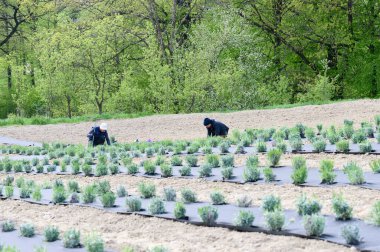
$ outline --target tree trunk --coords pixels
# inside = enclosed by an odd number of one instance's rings
[[[355,35],[354,34],[353,27],[353,0],[348,0],[347,3],[347,17],[348,25],[351,36]]]
[[[67,115],[70,119],[72,117],[71,104],[71,97],[70,95],[66,95],[67,105]]]
[[[272,6],[274,18],[274,31],[278,31],[282,21],[283,4],[283,0],[274,0]],[[275,34],[274,35],[274,64],[276,65],[278,72],[279,73],[281,66],[281,59],[280,61],[281,56],[279,54],[279,48],[281,45],[281,39],[277,33]]]
[[[372,97],[376,97],[377,95],[378,90],[377,83],[377,65],[376,54],[376,49],[374,41],[378,39],[376,35],[376,26],[375,22],[378,16],[375,9],[375,4],[377,4],[373,1],[369,1],[370,7],[369,22],[370,36],[370,40],[369,51],[371,55],[372,62],[372,66],[371,81],[370,80],[371,84],[370,96]]]
[[[12,87],[12,70],[10,65],[8,65],[7,70],[7,75],[8,89],[10,90]]]

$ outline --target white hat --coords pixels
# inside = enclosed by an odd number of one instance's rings
[[[103,130],[107,130],[108,125],[106,124],[108,123],[101,123],[100,125],[100,129]]]

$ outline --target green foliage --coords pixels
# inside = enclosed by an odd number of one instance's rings
[[[219,145],[220,152],[223,154],[228,153],[229,153],[229,149],[230,145],[229,142],[225,141],[222,141]]]
[[[181,198],[184,203],[195,203],[197,200],[196,194],[191,190],[187,188],[185,188],[181,190]]]
[[[49,227],[45,228],[44,233],[45,241],[49,242],[53,242],[57,240],[58,240],[59,236],[59,232],[60,233],[57,227],[53,226],[47,226]]]
[[[148,208],[150,213],[154,215],[158,214],[162,214],[166,212],[164,202],[163,203],[162,199],[155,197],[156,198],[152,198],[151,200]]]
[[[319,202],[315,199],[309,199],[305,196],[307,195],[302,194],[299,198],[297,202],[297,210],[298,214],[303,216],[307,215],[311,215],[320,213],[322,207]]]
[[[34,187],[32,194],[32,199],[36,201],[40,201],[42,198],[41,187],[39,186],[35,186],[37,187]]]
[[[146,160],[143,165],[144,167],[145,174],[150,175],[155,175],[156,171],[156,165],[152,162],[150,160]]]
[[[175,201],[176,199],[176,191],[171,187],[165,187],[163,190],[163,199],[166,201]]]
[[[359,144],[359,149],[361,153],[370,153],[372,150],[372,146],[370,142],[368,141],[364,141],[360,143]]]
[[[347,140],[341,140],[336,143],[336,150],[339,152],[348,153],[350,149],[349,146],[349,141]]]
[[[238,216],[236,217],[234,222],[236,226],[241,227],[248,227],[252,226],[252,224],[255,218],[252,212],[250,211],[240,210]]]
[[[243,196],[237,199],[237,203],[238,207],[242,207],[246,208],[251,206],[252,202],[252,198],[251,200],[248,196]]]
[[[169,252],[169,250],[163,246],[156,246],[150,249],[149,250],[148,252]]]
[[[68,183],[68,192],[80,192],[80,190],[78,182],[73,180],[70,180]]]
[[[333,184],[337,175],[333,172],[334,164],[332,160],[321,160],[320,165],[319,173],[321,174],[322,182],[323,183],[329,184]]]
[[[127,173],[130,174],[135,174],[139,172],[139,167],[135,164],[134,163],[127,166]]]
[[[115,202],[116,198],[115,194],[112,192],[107,192],[103,194],[100,197],[101,202],[103,206],[103,207],[108,208],[113,207]]]
[[[303,221],[304,228],[306,232],[306,235],[310,236],[314,236],[318,237],[322,235],[325,227],[325,218],[322,216],[317,214],[314,214],[310,215],[304,216]]]
[[[144,198],[151,198],[155,196],[156,194],[156,188],[154,184],[146,182],[142,182],[138,184],[138,189],[143,199]]]
[[[184,219],[186,216],[186,209],[183,203],[181,202],[176,202],[176,204],[174,210],[174,215],[176,219]]]
[[[275,232],[281,231],[285,223],[285,216],[282,210],[278,209],[275,209],[277,210],[266,212],[265,212],[264,216],[265,220],[265,224],[270,231]]]
[[[5,197],[7,198],[11,198],[13,196],[14,190],[13,186],[6,186],[4,187],[5,193]]]
[[[293,152],[294,151],[301,151],[302,149],[303,144],[301,139],[299,138],[291,138],[289,141],[290,146]]]
[[[223,167],[221,170],[221,172],[223,179],[232,179],[233,175],[233,167]]]
[[[353,245],[357,245],[361,242],[362,238],[360,236],[359,229],[357,226],[351,225],[344,225],[341,229],[341,234],[343,238],[344,238],[347,244]]]
[[[35,229],[33,225],[31,224],[23,224],[21,225],[20,226],[20,235],[24,237],[33,237],[35,234]]]
[[[282,154],[282,151],[278,149],[273,149],[269,151],[267,155],[267,158],[270,166],[274,167],[278,165]]]
[[[191,167],[187,165],[184,166],[179,169],[179,172],[181,176],[191,176]]]
[[[75,248],[80,246],[80,233],[78,230],[72,229],[70,229],[64,233],[63,240],[63,246],[66,248]]]
[[[246,166],[249,167],[257,167],[259,165],[259,161],[258,156],[254,155],[255,156],[249,156],[246,161]]]
[[[212,202],[213,205],[220,205],[225,204],[225,198],[223,194],[217,191],[215,191],[210,194],[210,198]]]
[[[209,226],[211,226],[215,224],[218,217],[218,212],[217,208],[210,206],[206,206],[198,208],[198,213],[203,223]]]
[[[200,178],[205,177],[210,177],[212,174],[212,165],[211,165],[207,163],[205,164],[200,167],[198,173],[199,171],[199,176]]]
[[[1,223],[2,232],[10,232],[14,230],[15,230],[15,226],[14,222],[10,220],[7,220]]]
[[[224,155],[226,156],[222,156],[221,161],[221,166],[224,167],[234,167],[234,156],[232,155]]]
[[[52,202],[57,204],[66,202],[67,194],[64,187],[60,186],[57,186],[53,188],[53,195]]]
[[[324,152],[326,148],[326,144],[325,140],[321,139],[314,141],[313,144],[314,151],[320,153],[320,152]]]
[[[94,175],[98,177],[100,176],[104,176],[108,174],[108,168],[106,164],[100,163],[96,166],[95,170],[95,174]]]
[[[268,195],[270,196],[267,196],[263,199],[262,208],[265,212],[271,212],[282,209],[281,203],[281,199],[280,198],[273,195]]]
[[[117,187],[117,196],[119,197],[123,197],[127,196],[127,192],[124,186],[120,185]]]
[[[259,180],[260,178],[260,171],[257,167],[253,166],[248,166],[244,168],[243,175],[243,180],[246,182],[255,182]]]
[[[355,162],[351,162],[344,166],[344,173],[347,174],[350,184],[355,185],[359,185],[365,183],[364,174],[362,168],[358,166]]]
[[[302,157],[294,157],[292,160],[293,171],[292,172],[291,177],[293,181],[293,184],[297,185],[305,183],[307,178],[307,173],[308,173],[306,165],[306,160]]]
[[[353,208],[346,202],[341,194],[339,195],[334,195],[332,201],[332,209],[336,216],[336,219],[339,220],[350,220],[352,217],[352,212]]]
[[[126,200],[126,205],[128,209],[128,211],[132,212],[136,212],[141,210],[141,204],[142,204],[140,199],[136,197],[132,196],[133,197],[127,197]]]
[[[171,159],[171,165],[174,166],[182,166],[182,160],[181,158],[177,156],[173,156]]]
[[[189,165],[191,167],[196,167],[198,162],[198,157],[194,155],[189,155],[185,157],[185,160],[188,166]]]
[[[275,180],[276,179],[276,175],[274,174],[272,169],[268,167],[266,167],[263,169],[263,173],[265,182],[271,182]]]
[[[380,201],[377,201],[373,206],[371,212],[371,219],[372,223],[378,226],[380,226]]]
[[[82,198],[83,202],[87,204],[89,203],[93,203],[95,201],[96,197],[96,187],[93,185],[89,185],[85,187],[82,194]]]
[[[103,252],[104,250],[104,242],[102,238],[98,235],[93,233],[85,237],[84,244],[87,252]]]
[[[352,136],[352,141],[354,144],[361,143],[367,140],[367,138],[365,132],[363,130],[359,130],[355,132]]]
[[[219,161],[219,156],[215,154],[207,154],[205,160],[206,158],[206,164],[212,168],[216,168],[219,167],[220,162]]]
[[[257,152],[262,153],[262,152],[266,152],[267,151],[267,147],[266,142],[262,141],[258,141],[256,144],[256,148]]]
[[[380,173],[380,160],[373,160],[370,164],[371,170],[372,168],[373,173]]]
[[[161,164],[160,168],[161,172],[161,176],[166,178],[167,177],[171,177],[173,175],[172,166],[168,164]]]

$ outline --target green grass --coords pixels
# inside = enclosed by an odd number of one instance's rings
[[[115,114],[107,114],[109,113],[101,114],[95,114],[79,116],[68,118],[67,117],[55,118],[42,117],[42,116],[27,118],[18,117],[5,119],[0,119],[0,126],[19,125],[44,125],[48,124],[71,123],[75,123],[93,121],[103,120],[110,119],[128,119],[148,116],[156,114],[152,112],[140,112],[136,113],[127,114],[123,113]],[[256,110],[281,109],[293,108],[298,107],[310,105],[317,105],[332,104],[351,101],[354,101],[354,99],[343,99],[345,100],[340,100],[320,102],[312,102],[289,104],[277,105],[273,105],[253,108]],[[209,111],[209,113],[232,113],[238,111],[230,110],[224,110],[220,111]],[[164,112],[160,114],[165,114]]]

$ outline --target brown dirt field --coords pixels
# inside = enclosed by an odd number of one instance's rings
[[[143,252],[155,245],[161,244],[173,251],[333,251],[345,251],[350,249],[325,242],[289,237],[267,235],[259,233],[246,233],[230,231],[225,229],[200,227],[153,218],[145,218],[137,216],[121,216],[93,209],[68,206],[39,206],[17,201],[0,201],[0,220],[9,218],[19,222],[34,222],[40,230],[48,224],[59,225],[63,231],[70,227],[75,227],[86,233],[92,231],[100,233],[110,247],[119,251],[125,246],[132,246]],[[344,119],[354,120],[357,125],[362,121],[372,121],[374,116],[380,113],[380,100],[367,100],[362,100],[325,105],[300,107],[288,109],[256,110],[227,113],[159,115],[142,118],[119,120],[107,120],[110,134],[115,136],[120,142],[151,139],[155,140],[172,139],[192,139],[204,137],[206,132],[202,124],[204,116],[214,118],[227,124],[231,129],[260,128],[291,126],[301,122],[309,126],[316,126],[319,122],[326,126],[333,125],[342,125]],[[224,193],[228,202],[233,203],[243,194],[252,197],[254,205],[260,205],[262,200],[266,195],[273,194],[280,196],[284,208],[294,209],[296,200],[302,192],[315,197],[323,204],[322,213],[331,214],[331,200],[333,193],[342,193],[346,199],[354,208],[354,217],[367,219],[371,208],[375,201],[380,199],[380,192],[349,186],[325,188],[298,187],[291,185],[240,185],[220,182],[216,183],[201,180],[173,179],[151,179],[119,175],[100,178],[109,180],[114,189],[119,184],[125,185],[129,193],[136,194],[137,184],[142,181],[150,181],[156,184],[159,194],[164,187],[170,186],[178,190],[187,187],[196,191],[199,199],[208,201],[210,192],[215,189]],[[0,135],[33,141],[46,142],[86,143],[86,135],[94,122],[71,124],[0,127]],[[369,162],[378,158],[371,155],[352,155],[308,154],[304,156],[309,167],[317,167],[321,159],[333,159],[337,168],[341,168],[349,161],[358,162],[366,171],[370,171]],[[86,178],[75,176],[35,175],[21,175],[27,178],[41,182],[58,178],[65,180],[75,179],[82,185],[94,182],[97,178]],[[280,165],[289,165],[295,155],[287,154],[282,157]],[[247,156],[236,156],[236,164],[243,164]],[[266,163],[266,155],[260,155],[261,165]]]
[[[154,218],[146,218],[134,215],[118,215],[94,209],[71,206],[41,206],[18,201],[7,200],[0,202],[1,213],[0,220],[10,219],[21,225],[25,221],[33,221],[39,233],[48,225],[55,225],[59,227],[61,232],[73,227],[81,231],[82,237],[91,232],[95,232],[101,234],[106,243],[107,247],[120,251],[127,246],[133,247],[138,251],[146,251],[156,245],[163,245],[171,251],[237,251],[331,251],[352,251],[352,249],[322,241],[313,240],[291,237],[268,235],[260,233],[243,233],[220,228],[198,227],[186,224]]]
[[[205,137],[206,131],[202,125],[204,117],[214,118],[225,123],[230,127],[230,132],[234,129],[258,128],[262,128],[286,126],[293,126],[297,123],[301,122],[308,126],[316,126],[319,122],[326,126],[333,125],[342,125],[344,119],[354,120],[355,124],[364,121],[373,121],[374,116],[380,113],[380,100],[373,100],[366,99],[362,100],[352,101],[325,105],[314,105],[285,109],[259,110],[252,110],[229,113],[209,113],[165,115],[158,115],[140,118],[130,119],[106,120],[109,126],[109,131],[110,135],[115,135],[120,142],[133,141],[136,139],[145,140],[150,139],[154,140],[173,139],[191,139]],[[79,143],[86,144],[86,135],[94,124],[93,122],[85,122],[83,123],[48,125],[10,126],[0,128],[0,135],[33,141],[44,142],[50,142],[57,141],[71,143]]]

